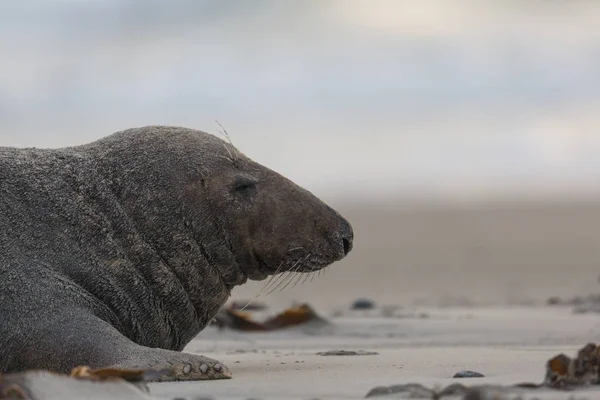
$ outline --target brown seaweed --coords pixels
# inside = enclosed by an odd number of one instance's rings
[[[250,332],[268,332],[296,326],[303,325],[313,322],[317,322],[328,323],[325,319],[319,316],[311,306],[307,304],[301,304],[289,308],[278,314],[263,321],[257,321],[252,319],[252,314],[235,309],[230,307],[222,310],[216,318],[216,324],[221,329],[227,328],[239,331]]]

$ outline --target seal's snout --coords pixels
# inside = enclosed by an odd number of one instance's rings
[[[329,229],[331,229],[327,234],[329,241],[335,250],[334,250],[338,255],[338,259],[347,256],[353,248],[354,234],[353,229],[349,221],[328,205],[325,205],[328,215],[327,221],[329,221]]]

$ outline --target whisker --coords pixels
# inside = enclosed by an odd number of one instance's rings
[[[315,277],[316,276],[318,275],[318,271],[313,271],[311,275],[310,282],[312,282]]]
[[[266,289],[271,283],[274,279],[276,275],[277,274],[273,274],[267,281],[263,286],[258,294],[259,297]]]
[[[285,271],[278,275],[277,277],[269,286],[265,294],[268,295],[272,293],[281,283],[283,280],[284,282],[287,277],[289,273],[289,271]]]
[[[273,289],[275,290],[279,289],[279,291],[281,291],[287,287],[292,281],[294,276],[294,274],[300,267],[300,262],[304,259],[300,258],[302,259],[298,259],[290,269],[288,272],[288,276],[275,288]],[[283,287],[280,286],[284,283]]]
[[[266,283],[256,295],[245,305],[239,310],[242,311],[244,310],[262,295],[265,290],[269,285],[283,265],[283,261],[282,261],[277,269],[274,274],[270,277]]]
[[[296,263],[298,265],[293,271],[295,274],[301,266],[300,261],[304,261],[307,260],[310,255],[310,253],[303,258],[299,259]],[[280,291],[284,290],[293,280],[293,276],[284,287],[279,290]],[[299,278],[300,277],[303,275],[299,274]],[[295,287],[295,284],[294,285]]]
[[[305,272],[299,273],[298,278],[292,287],[294,287],[300,282],[302,278],[304,278],[301,284],[305,284],[304,283],[310,275],[310,270],[309,272]],[[306,260],[310,256],[310,252],[305,258]]]
[[[304,278],[302,282],[301,281],[301,285],[303,285],[313,273],[315,271],[309,271],[311,272],[304,273]]]
[[[223,144],[223,145],[225,149],[229,155],[229,157],[223,157],[226,158],[228,160],[229,160],[233,163],[234,161],[233,156],[226,144]]]
[[[293,283],[294,277],[295,270],[294,273],[290,274],[289,277],[290,278],[284,286],[279,289],[280,292],[287,288],[292,281]]]
[[[282,279],[276,284],[278,285],[273,285],[267,294],[271,294],[272,293],[276,290],[281,287],[281,285],[285,284],[288,279],[289,278],[294,275],[292,270],[287,270],[289,271],[285,271],[282,275]]]
[[[269,290],[270,289],[275,285],[277,284],[284,278],[287,271],[280,273],[282,267],[284,263],[283,264],[283,260],[275,273],[269,281],[267,285],[265,286],[265,290]],[[270,291],[266,293],[268,294],[272,293]]]
[[[311,269],[312,270],[304,274],[304,278],[301,283],[303,285],[313,273],[315,271]],[[307,257],[311,255],[310,252],[307,256]]]
[[[307,278],[305,277],[309,274],[305,273],[303,273],[299,272],[296,280],[292,286],[292,288],[296,286],[301,280],[303,278]]]
[[[233,164],[234,162],[235,161],[231,158],[229,158],[233,156],[230,154],[229,153],[230,157],[225,156],[221,155],[218,155],[218,157],[225,159],[231,163]]]
[[[306,273],[305,279],[304,279],[301,284],[303,285],[307,281],[310,277],[310,282],[312,282],[316,273],[316,271],[314,270],[309,271],[311,272]]]
[[[240,311],[243,311],[249,306],[257,299],[260,297],[260,293],[256,295],[255,296],[255,297],[248,301],[248,303],[241,308]]]
[[[271,294],[284,284],[288,279],[291,276],[292,272],[288,270],[281,274],[281,278],[277,283],[272,285],[267,293],[267,295]]]
[[[218,120],[214,121],[219,125],[220,129],[219,133],[225,137],[234,150],[236,154],[237,157],[233,157],[227,148],[226,146],[226,148],[232,158],[236,159],[239,158],[239,151],[234,145],[227,131]]]
[[[267,286],[271,285],[272,286],[276,284],[281,284],[282,279],[285,280],[284,278],[287,278],[285,272],[280,275],[271,283],[270,282]],[[284,263],[284,261],[283,260],[280,264],[280,265],[274,274],[276,276],[279,272]],[[300,250],[304,249],[302,248],[304,247],[297,247],[293,248],[290,248],[289,251]],[[297,265],[297,261],[292,267],[292,270],[295,265]],[[272,293],[272,291],[271,291],[266,294],[268,294]]]

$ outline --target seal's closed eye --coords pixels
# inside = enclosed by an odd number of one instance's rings
[[[234,191],[242,194],[246,194],[250,195],[254,193],[256,189],[256,183],[255,181],[245,177],[239,177],[235,180],[234,187]]]

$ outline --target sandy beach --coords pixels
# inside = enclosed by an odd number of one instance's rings
[[[566,298],[594,293],[599,289],[596,278],[600,264],[600,249],[597,245],[600,234],[600,206],[591,201],[552,204],[518,203],[410,208],[385,206],[371,207],[349,207],[345,210],[356,230],[356,248],[348,259],[332,266],[327,273],[313,280],[258,299],[269,305],[268,314],[278,313],[295,302],[308,302],[333,325],[324,330],[295,328],[269,333],[246,333],[208,327],[185,350],[221,360],[231,368],[234,377],[230,380],[208,382],[151,384],[152,395],[162,398],[269,399],[363,399],[373,387],[412,383],[443,387],[457,381],[466,385],[539,383],[544,379],[546,361],[561,352],[574,357],[578,349],[600,337],[600,314],[573,314],[571,306],[551,307],[545,304],[548,297],[557,296]],[[379,308],[365,313],[349,311],[351,302],[358,297],[373,298]],[[265,283],[251,283],[234,291],[232,300],[248,299],[255,295]],[[525,394],[524,398],[566,399],[575,393],[537,391]],[[362,350],[379,354],[352,356],[321,356],[316,353],[331,350]],[[463,370],[479,371],[485,378],[452,379],[453,374]],[[600,390],[577,390],[577,399],[600,399]],[[383,309],[396,306],[395,317],[382,317]]]
[[[579,347],[600,335],[600,318],[596,315],[575,315],[567,308],[532,307],[500,308],[484,308],[420,309],[417,318],[385,318],[374,316],[351,316],[332,318],[333,331],[304,333],[298,328],[270,333],[218,332],[215,327],[207,329],[187,347],[186,351],[203,354],[221,360],[230,367],[234,375],[232,380],[185,383],[151,384],[151,394],[160,398],[271,399],[362,399],[373,387],[412,383],[420,383],[430,387],[445,386],[455,382],[471,385],[487,383],[508,385],[525,382],[541,383],[546,361],[560,352],[574,356]],[[535,390],[524,398],[567,399],[572,393]],[[316,353],[339,349],[375,352],[379,354],[350,356],[323,356]],[[483,373],[484,378],[452,379],[453,375],[463,369]],[[579,398],[600,398],[600,390],[578,390]]]

